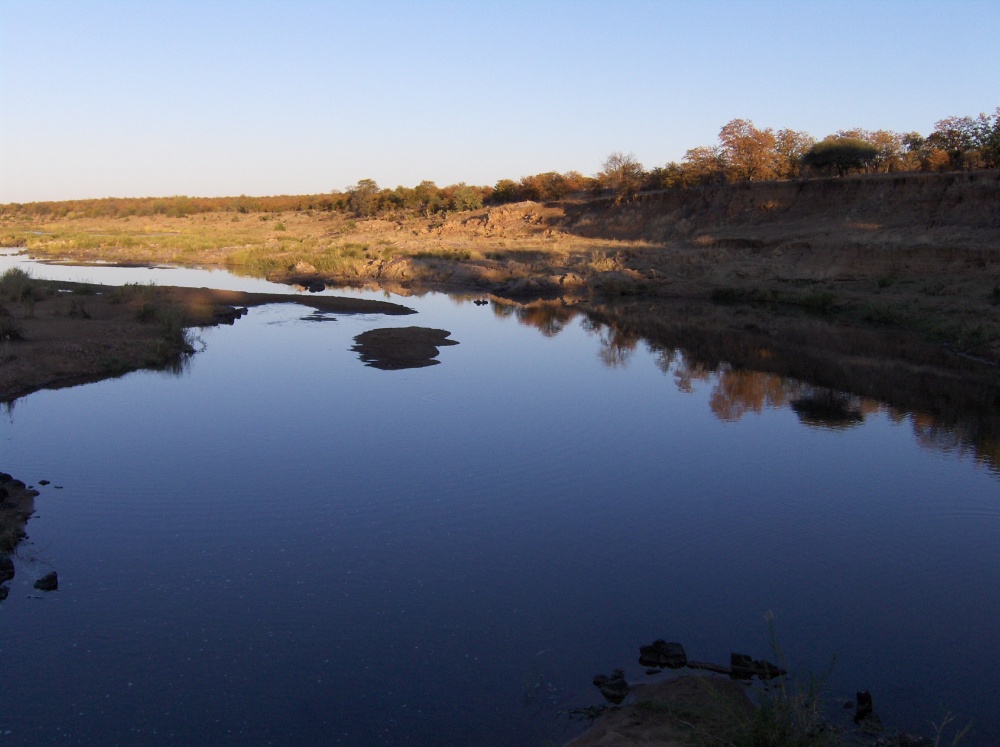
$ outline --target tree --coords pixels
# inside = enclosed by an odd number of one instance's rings
[[[504,204],[518,201],[520,199],[518,191],[518,184],[510,179],[502,179],[497,182],[493,189],[490,201],[495,204]]]
[[[717,146],[707,147],[702,146],[686,151],[682,165],[682,186],[700,186],[725,182],[726,161],[721,149]]]
[[[719,139],[723,155],[726,161],[727,173],[733,181],[746,181],[775,178],[777,159],[775,135],[771,129],[762,130],[755,127],[751,120],[733,119],[720,130]]]
[[[351,210],[359,217],[369,217],[378,212],[380,199],[380,190],[376,182],[371,179],[361,179],[353,186],[348,188],[348,204]]]
[[[451,195],[449,203],[452,210],[459,211],[471,210],[481,208],[483,203],[482,194],[476,189],[467,185],[463,182],[455,185],[451,188]]]
[[[643,167],[635,158],[633,154],[625,154],[621,152],[614,152],[602,163],[603,169],[598,175],[598,182],[602,188],[611,190],[621,197],[627,197],[638,191],[643,177]]]
[[[777,155],[776,174],[779,178],[792,178],[800,175],[802,164],[802,159],[811,147],[815,144],[815,140],[808,133],[786,129],[777,131],[775,138],[775,150]]]
[[[873,171],[893,172],[899,169],[902,165],[905,152],[904,136],[894,132],[885,130],[870,131],[860,128],[849,130],[842,130],[837,132],[838,137],[860,140],[868,143],[875,147],[877,152],[870,165]]]
[[[971,117],[956,117],[952,116],[937,122],[933,131],[927,140],[930,147],[942,150],[947,154],[951,167],[956,170],[961,170],[969,163],[975,159],[971,157],[976,145],[976,121]]]
[[[804,165],[822,171],[828,171],[835,170],[841,178],[852,169],[860,169],[869,167],[877,155],[877,149],[869,143],[854,138],[832,137],[813,145],[803,158]]]
[[[998,107],[993,115],[980,114],[976,121],[976,140],[983,168],[1000,168],[1000,107]]]
[[[424,180],[418,186],[414,188],[414,196],[419,210],[427,217],[441,209],[443,202],[441,191],[432,180]]]

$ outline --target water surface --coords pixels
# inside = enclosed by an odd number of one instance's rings
[[[0,469],[41,487],[8,599],[0,604],[1,732],[5,744],[259,744],[522,745],[560,743],[580,731],[559,710],[599,702],[591,677],[619,666],[639,680],[638,646],[660,637],[684,643],[691,657],[727,663],[730,650],[767,657],[767,612],[793,669],[821,671],[838,657],[827,687],[833,696],[868,688],[885,723],[925,733],[948,710],[976,721],[969,745],[1000,743],[997,620],[1000,609],[1000,479],[995,465],[974,449],[930,437],[920,414],[768,373],[736,370],[640,341],[617,347],[609,329],[578,316],[534,326],[503,310],[432,294],[400,301],[420,312],[405,323],[447,330],[458,345],[441,348],[436,366],[388,371],[365,366],[351,349],[355,335],[400,321],[376,315],[324,317],[290,304],[256,308],[234,326],[202,331],[204,348],[179,376],[148,371],[78,388],[32,393],[0,420]],[[35,266],[35,276],[135,282],[273,290],[270,284],[189,270],[148,271]],[[30,583],[52,568],[60,574],[59,592],[35,593]],[[840,418],[807,404],[835,396]]]

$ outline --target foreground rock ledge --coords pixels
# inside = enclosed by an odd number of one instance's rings
[[[702,743],[717,743],[698,740],[718,739],[721,745],[727,735],[731,735],[738,720],[750,713],[752,706],[743,686],[732,679],[710,676],[684,676],[658,683],[633,687],[634,702],[622,708],[604,713],[586,733],[568,743],[566,747],[686,747]]]

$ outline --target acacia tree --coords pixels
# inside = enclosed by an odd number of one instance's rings
[[[860,169],[869,167],[878,154],[877,148],[871,144],[854,138],[832,137],[813,145],[803,158],[803,164],[821,171],[828,171],[835,170],[841,178],[852,169]]]
[[[873,171],[878,171],[890,172],[898,170],[903,164],[906,151],[904,135],[886,130],[878,130],[872,131],[859,128],[849,130],[841,130],[837,132],[837,137],[860,140],[870,144],[876,148],[876,154],[870,164]]]
[[[608,156],[602,164],[602,170],[598,175],[598,183],[603,188],[612,190],[620,197],[627,197],[639,190],[643,176],[643,167],[631,153],[615,152]]]
[[[773,178],[776,174],[777,157],[775,136],[771,129],[757,129],[751,120],[733,119],[721,129],[719,136],[720,145],[726,162],[727,174],[733,181],[747,181]]]

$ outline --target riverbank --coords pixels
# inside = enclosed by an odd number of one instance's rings
[[[413,313],[409,308],[388,302],[325,296],[248,293],[200,288],[185,288],[133,285],[118,287],[34,279],[15,271],[0,278],[0,402],[9,402],[39,389],[64,387],[114,377],[140,368],[179,369],[196,348],[191,329],[235,322],[249,307],[273,303],[296,303],[325,312],[403,315]]]
[[[312,287],[371,284],[403,295],[428,290],[461,291],[513,299],[691,299],[776,310],[793,309],[852,324],[915,331],[925,339],[1000,363],[1000,171],[970,173],[886,175],[786,182],[736,184],[644,194],[630,201],[585,197],[546,204],[526,202],[448,214],[361,219],[334,212],[235,213],[109,218],[68,215],[55,220],[22,217],[15,210],[0,210],[0,245],[25,246],[32,255],[53,258],[224,266],[237,273]]]

